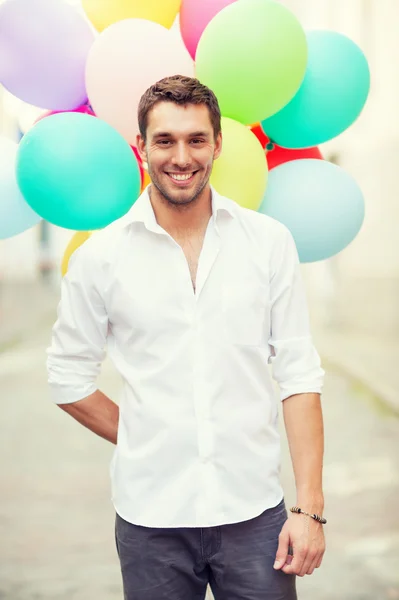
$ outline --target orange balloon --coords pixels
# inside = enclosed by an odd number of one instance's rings
[[[144,174],[142,186],[142,191],[151,183],[151,179],[147,171],[145,170],[144,169]]]

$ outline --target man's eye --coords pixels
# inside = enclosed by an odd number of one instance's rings
[[[171,143],[170,140],[159,140],[158,143],[160,145],[167,145]]]
[[[204,140],[200,139],[194,139],[193,138],[192,143],[196,144],[200,144],[204,142]]]

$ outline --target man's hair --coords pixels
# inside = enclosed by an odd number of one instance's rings
[[[209,88],[202,84],[197,79],[179,75],[174,75],[163,79],[157,82],[149,88],[147,90],[140,99],[138,110],[138,123],[141,136],[146,142],[146,133],[148,122],[148,115],[152,108],[159,102],[172,102],[179,105],[185,105],[190,104],[199,105],[203,104],[207,106],[214,133],[215,140],[221,129],[221,114],[219,105],[216,96]]]

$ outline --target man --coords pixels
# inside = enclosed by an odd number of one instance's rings
[[[62,286],[62,296],[48,359],[49,381],[57,404],[83,425],[117,446],[111,463],[112,499],[116,511],[115,534],[126,600],[192,600],[204,598],[208,582],[216,600],[295,600],[295,577],[311,573],[320,565],[325,548],[322,524],[306,514],[287,514],[279,478],[280,448],[277,426],[278,403],[266,363],[272,363],[273,377],[278,383],[295,476],[298,507],[310,514],[322,515],[323,425],[320,398],[324,372],[310,336],[306,303],[295,244],[287,228],[271,218],[243,208],[216,193],[209,183],[213,163],[222,151],[219,107],[214,93],[194,79],[174,75],[155,84],[142,96],[138,114],[140,133],[137,144],[152,182],[125,216],[94,235],[74,254]],[[125,383],[119,406],[97,389],[95,384],[106,346]]]

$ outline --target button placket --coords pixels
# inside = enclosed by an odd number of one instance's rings
[[[200,497],[198,508],[198,518],[202,521],[206,520],[212,507],[212,484],[211,480],[212,460],[214,447],[214,443],[209,414],[208,400],[205,391],[206,387],[204,384],[202,362],[206,357],[204,348],[201,340],[199,314],[200,314],[200,307],[197,302],[194,312],[192,333],[193,337],[193,400],[197,426],[198,458],[198,470]]]

